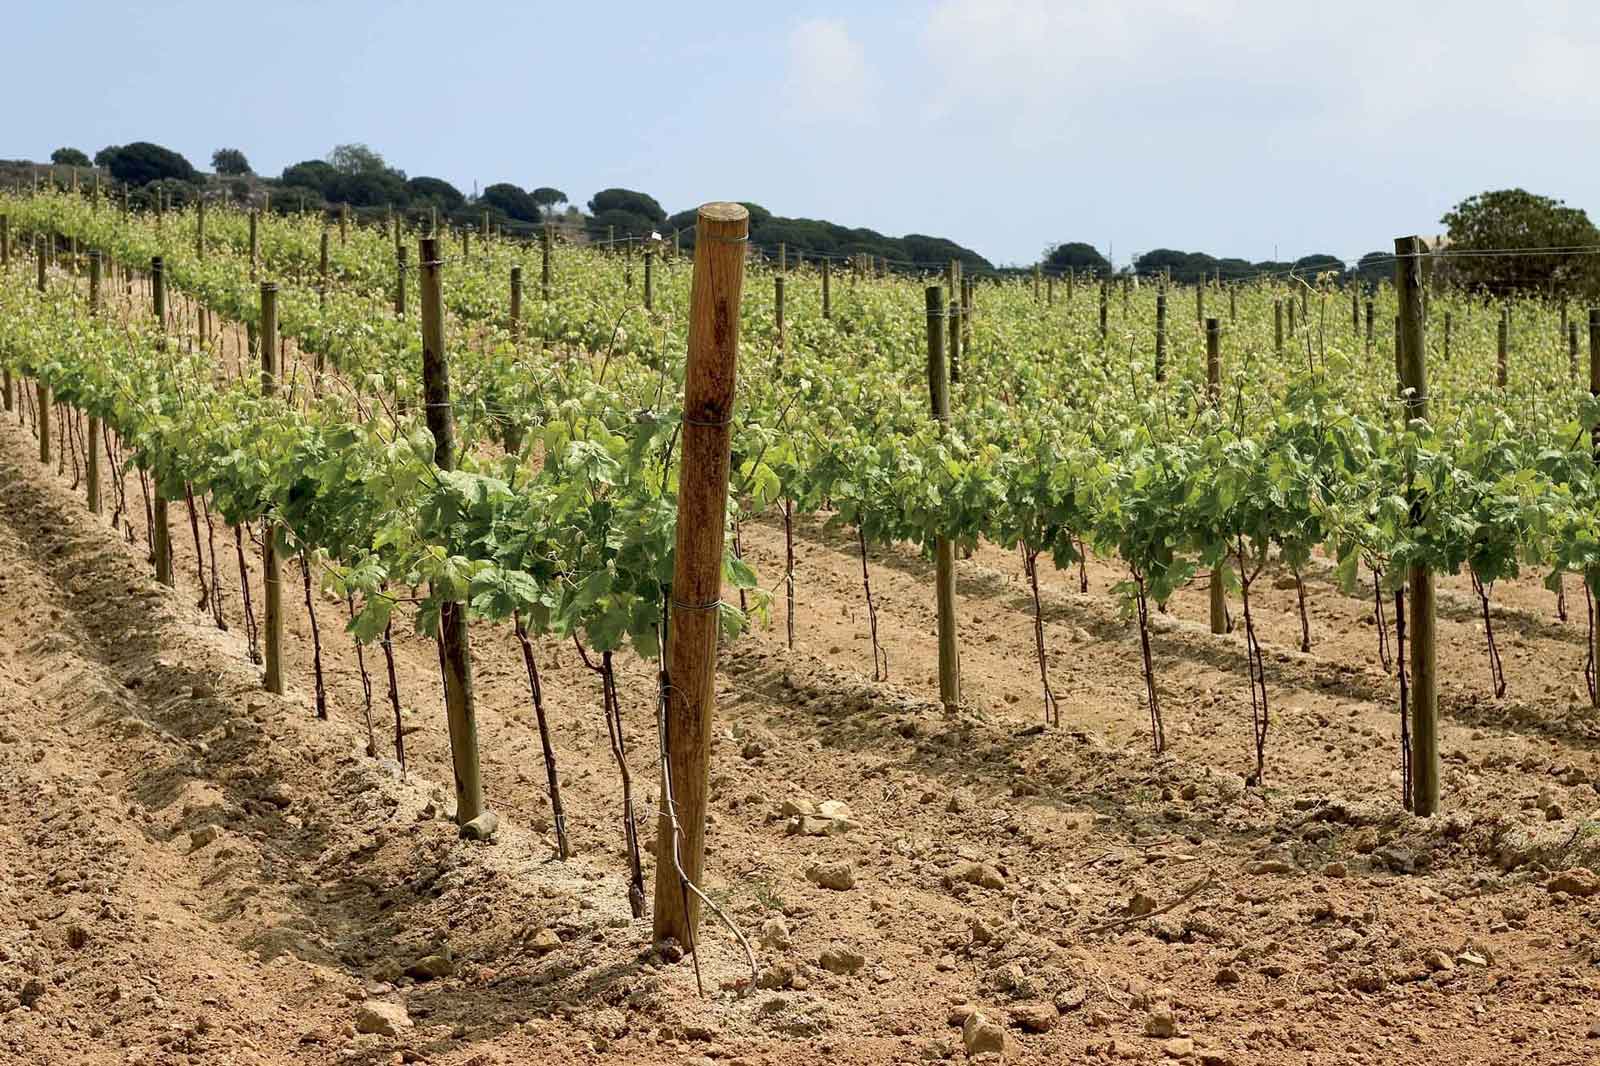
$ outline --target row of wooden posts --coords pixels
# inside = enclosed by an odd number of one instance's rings
[[[672,618],[666,648],[668,705],[654,922],[656,936],[692,945],[700,902],[679,877],[697,886],[703,874],[709,740],[714,711],[715,673],[731,443],[730,417],[735,384],[748,212],[737,204],[711,203],[700,209],[693,280],[681,447],[683,472],[679,489]],[[439,642],[459,822],[464,825],[485,811],[479,760],[470,642],[465,604],[449,602],[442,605]],[[438,238],[425,236],[418,242],[425,415],[435,442],[434,462],[442,470],[454,469],[456,450],[445,339]],[[277,531],[269,518],[262,540],[264,689],[284,693],[282,585]],[[260,381],[264,396],[278,389],[277,283],[260,281]],[[152,540],[157,580],[171,586],[174,580],[167,501],[158,488],[154,491]],[[91,512],[101,513],[99,454],[100,419],[89,415],[88,502]],[[41,461],[52,460],[49,387],[40,381],[38,430]],[[161,257],[150,262],[153,311],[166,330],[166,277]],[[101,253],[92,250],[88,257],[91,311],[101,312]],[[42,237],[39,250],[38,288],[45,291],[47,261]],[[9,258],[8,221],[0,215],[0,253]],[[13,381],[7,370],[4,391],[5,409],[13,407]],[[252,224],[252,267],[257,248]]]

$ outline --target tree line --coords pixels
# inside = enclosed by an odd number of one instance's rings
[[[693,248],[695,208],[670,214],[648,193],[615,187],[595,193],[581,211],[560,188],[497,182],[469,196],[443,178],[408,175],[365,144],[338,144],[323,158],[305,160],[284,168],[275,179],[255,174],[243,150],[219,147],[212,155],[213,176],[201,173],[180,153],[149,141],[102,148],[92,157],[78,148],[62,147],[50,155],[53,166],[94,167],[129,191],[133,201],[185,204],[208,189],[247,203],[265,200],[278,210],[351,208],[358,216],[395,210],[417,217],[426,215],[474,226],[485,216],[507,231],[530,233],[551,221],[595,240],[679,236],[685,249]],[[1600,294],[1600,232],[1582,209],[1520,189],[1485,191],[1462,200],[1439,220],[1446,229],[1434,278],[1491,293]],[[936,270],[955,258],[969,274],[1042,272],[1105,276],[1114,266],[1091,243],[1063,242],[1049,245],[1035,265],[998,268],[978,253],[946,238],[917,234],[896,237],[822,220],[778,216],[758,204],[748,203],[751,247],[771,258],[783,250],[792,259],[873,257],[894,269]],[[1289,261],[1255,261],[1159,247],[1139,255],[1120,272],[1190,284],[1208,280],[1237,281],[1267,275],[1378,283],[1393,276],[1393,254],[1382,250],[1366,253],[1354,265],[1322,252]],[[0,163],[0,175],[31,165]]]

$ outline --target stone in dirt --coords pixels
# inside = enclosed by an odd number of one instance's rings
[[[1193,1039],[1186,1037],[1167,1039],[1163,1045],[1163,1050],[1170,1058],[1186,1058],[1193,1055],[1195,1049]]]
[[[561,940],[554,930],[547,927],[537,931],[529,943],[530,949],[538,954],[544,954],[557,949],[561,947]]]
[[[866,959],[864,954],[854,948],[834,943],[820,954],[819,965],[828,972],[837,975],[853,975],[864,966]]]
[[[485,810],[476,817],[467,822],[460,827],[460,835],[465,839],[477,841],[486,841],[493,837],[498,827],[498,816],[491,810]]]
[[[947,869],[944,875],[945,881],[949,884],[963,882],[997,890],[1004,889],[1006,884],[1004,877],[992,865],[969,860],[956,863]]]
[[[412,1027],[413,1023],[402,1004],[373,1000],[361,1004],[356,1013],[356,1029],[358,1033],[395,1037],[403,1031]]]
[[[772,950],[783,950],[788,948],[792,945],[790,929],[783,917],[777,916],[766,920],[762,925],[760,942],[763,947]]]
[[[1054,1005],[1049,1003],[1026,1003],[1011,1008],[1010,1016],[1013,1023],[1025,1032],[1045,1034],[1055,1027],[1059,1018],[1059,1013]]]
[[[981,1011],[974,1011],[966,1019],[962,1026],[963,1042],[969,1056],[984,1054],[997,1054],[1008,1057],[1013,1048],[1003,1028],[989,1018]]]
[[[852,818],[852,812],[848,805],[842,801],[830,800],[817,805],[817,815],[827,819],[843,819],[847,820]]]
[[[451,955],[447,952],[431,954],[420,959],[406,969],[405,974],[415,980],[421,982],[450,976],[455,971]]]
[[[837,891],[851,890],[855,885],[855,877],[853,869],[848,862],[815,863],[806,868],[806,876],[809,881],[822,887]]]
[[[1564,893],[1570,896],[1588,897],[1600,892],[1600,877],[1586,867],[1577,867],[1556,873],[1545,886],[1550,893]]]
[[[219,835],[219,828],[215,825],[205,825],[190,832],[190,851],[196,851],[215,841]]]
[[[1145,1031],[1148,1036],[1163,1039],[1173,1037],[1177,1031],[1176,1019],[1169,1004],[1159,1004],[1151,1010],[1145,1024]]]

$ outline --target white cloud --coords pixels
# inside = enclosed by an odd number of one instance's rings
[[[878,78],[868,64],[864,49],[841,20],[816,18],[799,22],[790,33],[788,41],[788,64],[785,82],[786,120],[794,122],[866,124],[876,116]]]

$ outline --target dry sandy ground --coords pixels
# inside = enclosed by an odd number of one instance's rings
[[[553,862],[549,804],[519,650],[508,631],[474,630],[486,786],[502,827],[493,843],[462,842],[447,819],[448,753],[433,645],[410,636],[396,642],[409,768],[368,756],[361,681],[336,600],[318,596],[331,721],[314,719],[304,605],[290,595],[290,695],[266,696],[247,653],[230,539],[218,536],[228,632],[197,610],[196,556],[182,505],[172,507],[178,589],[151,580],[136,479],[134,543],[85,511],[72,477],[40,466],[31,434],[10,416],[0,428],[0,1062],[38,1064],[533,1062],[894,1063],[967,1057],[960,1021],[1019,1060],[1247,1063],[1590,1063],[1600,1056],[1596,922],[1598,889],[1596,720],[1581,701],[1584,604],[1563,624],[1536,579],[1496,591],[1510,695],[1489,698],[1481,627],[1466,583],[1452,580],[1440,605],[1445,813],[1426,822],[1399,811],[1393,680],[1379,668],[1369,600],[1343,596],[1322,574],[1310,583],[1314,651],[1301,655],[1294,593],[1262,580],[1256,602],[1274,714],[1265,788],[1244,788],[1253,757],[1242,641],[1206,633],[1204,591],[1180,594],[1154,637],[1170,750],[1150,753],[1135,631],[1109,593],[1115,568],[1091,563],[1087,595],[1073,573],[1043,573],[1047,637],[1064,726],[1042,730],[1031,608],[1015,556],[987,547],[959,565],[966,707],[958,719],[938,709],[930,569],[910,551],[873,551],[871,571],[892,681],[873,684],[854,538],[806,520],[799,530],[797,649],[785,649],[781,596],[771,626],[723,651],[708,887],[758,947],[759,988],[724,929],[703,927],[703,998],[688,963],[662,960],[627,909],[618,782],[595,680],[568,644],[538,647],[577,856]],[[628,659],[620,680],[642,823],[653,826],[654,764],[650,666]],[[765,578],[782,573],[782,528],[757,520],[744,527],[745,548]],[[793,835],[783,811],[832,800],[850,810],[826,835]],[[373,652],[378,750],[390,754],[393,733]],[[845,863],[854,887],[830,890],[806,873]]]

